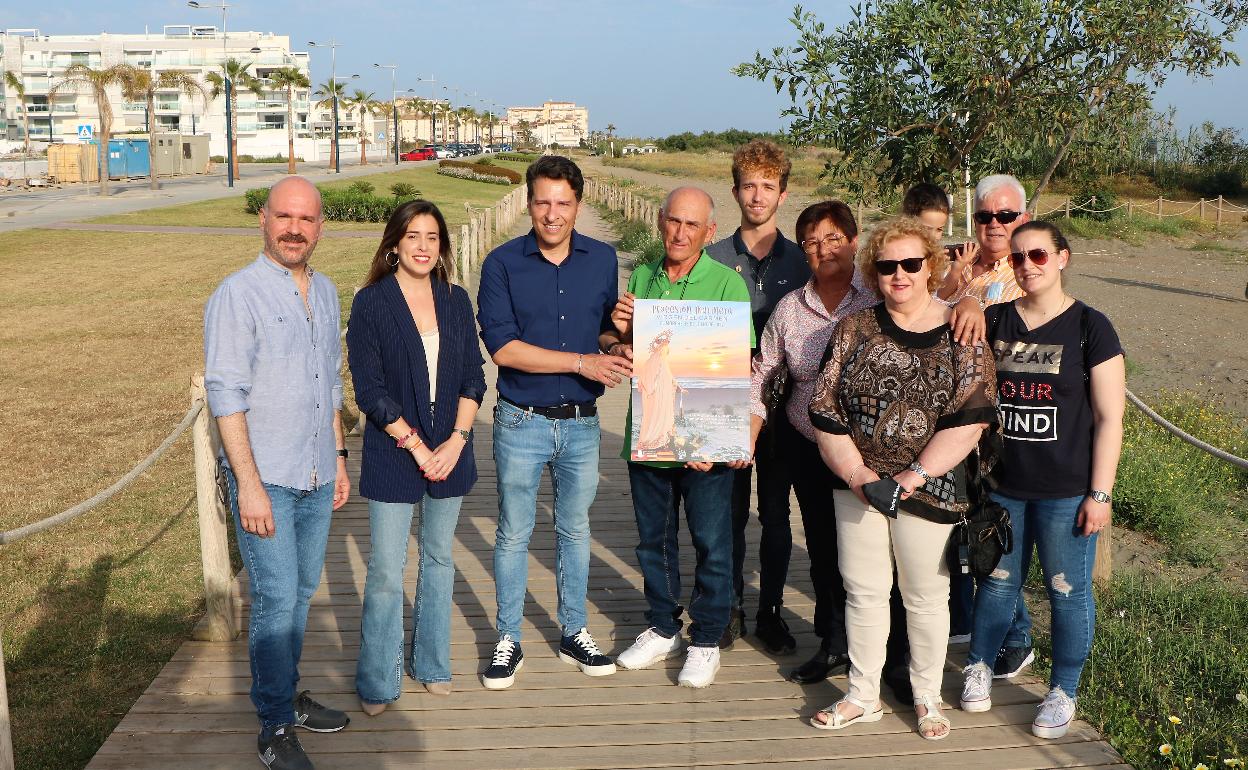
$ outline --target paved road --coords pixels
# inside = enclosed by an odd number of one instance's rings
[[[96,184],[71,184],[58,189],[35,191],[0,191],[0,232],[51,225],[160,207],[240,195],[246,190],[269,186],[286,174],[285,164],[243,164],[235,188],[228,188],[223,174],[204,175],[161,179],[161,190],[152,191],[146,179],[129,182],[112,182],[108,198],[100,198]],[[341,175],[332,174],[325,163],[299,164],[300,173],[315,182],[374,174],[394,170],[393,162],[388,162],[363,166],[342,164]],[[403,162],[403,169],[431,164],[435,161]]]

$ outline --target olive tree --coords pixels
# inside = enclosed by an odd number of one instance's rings
[[[854,8],[851,21],[832,29],[798,5],[790,19],[799,36],[794,45],[778,47],[734,68],[734,74],[771,82],[778,92],[787,91],[793,104],[782,113],[792,118],[792,132],[799,141],[832,144],[843,152],[827,169],[832,179],[858,195],[887,194],[921,179],[951,183],[964,163],[975,176],[996,171],[1022,145],[1050,147],[1052,154],[1039,182],[1033,205],[1074,143],[1105,122],[1097,116],[1124,115],[1147,108],[1153,91],[1175,72],[1203,78],[1237,58],[1227,45],[1248,19],[1248,4],[1232,0],[1053,0],[867,0]]]

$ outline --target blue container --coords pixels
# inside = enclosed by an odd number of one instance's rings
[[[149,173],[150,165],[148,151],[149,139],[127,139],[109,138],[109,179],[114,180],[130,177],[146,177]],[[93,140],[92,144],[98,144],[98,140]]]

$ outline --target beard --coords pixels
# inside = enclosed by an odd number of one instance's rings
[[[316,241],[310,241],[306,237],[285,235],[274,237],[266,232],[264,236],[266,254],[288,269],[295,269],[305,266],[312,255],[316,245]]]

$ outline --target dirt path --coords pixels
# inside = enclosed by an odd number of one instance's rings
[[[1116,327],[1132,365],[1128,386],[1146,400],[1164,389],[1190,391],[1221,400],[1240,415],[1248,419],[1248,299],[1244,296],[1248,277],[1248,230],[1241,229],[1237,236],[1223,242],[1224,251],[1201,251],[1161,236],[1139,247],[1119,241],[1075,241],[1068,291],[1108,315]],[[720,181],[690,180],[616,166],[604,167],[597,158],[584,159],[585,171],[632,179],[640,183],[668,190],[683,184],[697,184],[715,199],[720,226],[718,237],[727,237],[735,227],[738,217],[729,179]],[[791,236],[798,213],[817,198],[811,191],[794,188],[779,215],[781,230]]]

